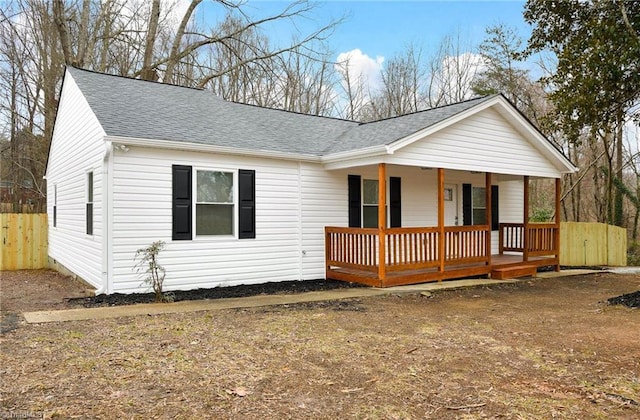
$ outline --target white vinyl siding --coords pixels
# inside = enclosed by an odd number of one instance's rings
[[[97,288],[103,287],[102,245],[103,236],[102,227],[102,168],[105,149],[103,138],[105,133],[70,75],[66,74],[47,166],[47,187],[54,194],[48,194],[48,210],[50,222],[53,227],[53,207],[56,206],[56,228],[49,230],[49,256],[83,279]],[[87,186],[87,176],[88,172],[93,172],[93,235],[87,235],[86,230],[87,226],[86,219],[88,193]]]
[[[544,156],[495,110],[486,109],[466,119],[396,151],[393,155],[384,158],[387,163],[425,167],[441,167],[450,169],[508,174],[548,177],[559,177],[560,173]]]
[[[302,235],[300,243],[302,258],[302,279],[307,280],[325,278],[325,271],[324,226],[348,226],[348,192],[347,181],[348,171],[326,171],[321,165],[308,163],[300,163],[300,182],[301,222]]]
[[[113,292],[145,292],[146,287],[132,269],[135,250],[160,239],[168,243],[158,259],[166,269],[165,290],[204,288],[229,285],[261,283],[272,281],[295,280],[300,279],[300,220],[298,182],[298,163],[266,159],[132,147],[126,153],[118,151],[114,157],[113,192]],[[217,171],[235,172],[239,169],[252,169],[256,171],[256,239],[242,240],[232,236],[195,236],[191,241],[171,241],[172,165],[190,165],[195,172],[201,168],[213,168]]]

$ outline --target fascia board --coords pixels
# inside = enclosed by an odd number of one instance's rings
[[[321,162],[327,165],[340,162],[346,162],[359,159],[380,156],[384,156],[392,153],[386,145],[377,145],[371,147],[353,150],[326,155],[321,158]]]
[[[223,146],[177,141],[141,138],[114,136],[105,136],[104,140],[129,146],[136,146],[154,148],[189,151],[235,155],[258,157],[287,160],[306,162],[320,162],[320,156],[261,150],[243,149]]]

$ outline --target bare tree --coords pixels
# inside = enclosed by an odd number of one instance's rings
[[[422,50],[412,45],[408,45],[403,51],[386,62],[381,72],[382,85],[380,89],[370,94],[370,101],[363,110],[362,117],[367,120],[372,120],[391,117],[418,111],[426,104],[423,86],[426,74],[425,67],[422,61]]]
[[[351,66],[351,59],[349,58],[335,64],[336,69],[342,80],[340,84],[344,97],[343,99],[346,105],[339,112],[342,117],[351,120],[359,120],[363,117],[362,113],[365,106],[365,102],[367,98],[365,82],[362,74],[355,72]]]
[[[281,57],[282,63],[283,76],[280,80],[281,92],[280,107],[287,110],[315,115],[331,115],[335,108],[335,72],[333,64],[329,62],[328,54],[322,59],[311,58],[293,51]]]
[[[469,99],[474,96],[471,86],[482,63],[481,57],[471,52],[475,48],[468,42],[463,42],[462,37],[459,31],[456,35],[446,36],[441,42],[438,51],[429,61],[429,71],[427,83],[427,99],[429,107],[436,107]]]

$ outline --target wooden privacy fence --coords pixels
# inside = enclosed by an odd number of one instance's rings
[[[0,263],[0,270],[40,269],[48,267],[47,214],[0,213],[1,242]]]
[[[627,233],[625,229],[615,226],[599,223],[573,222],[562,222],[560,232],[560,264],[568,266],[627,266]]]

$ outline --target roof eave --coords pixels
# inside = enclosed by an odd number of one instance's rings
[[[334,153],[322,156],[320,161],[324,164],[329,164],[348,161],[354,159],[359,159],[371,157],[388,155],[393,153],[387,145],[377,145],[370,147]]]
[[[247,149],[183,141],[143,138],[120,136],[106,135],[103,140],[127,146],[135,146],[149,148],[154,148],[176,150],[234,155],[268,158],[317,163],[321,160],[320,156],[305,154],[290,153],[270,150]]]

